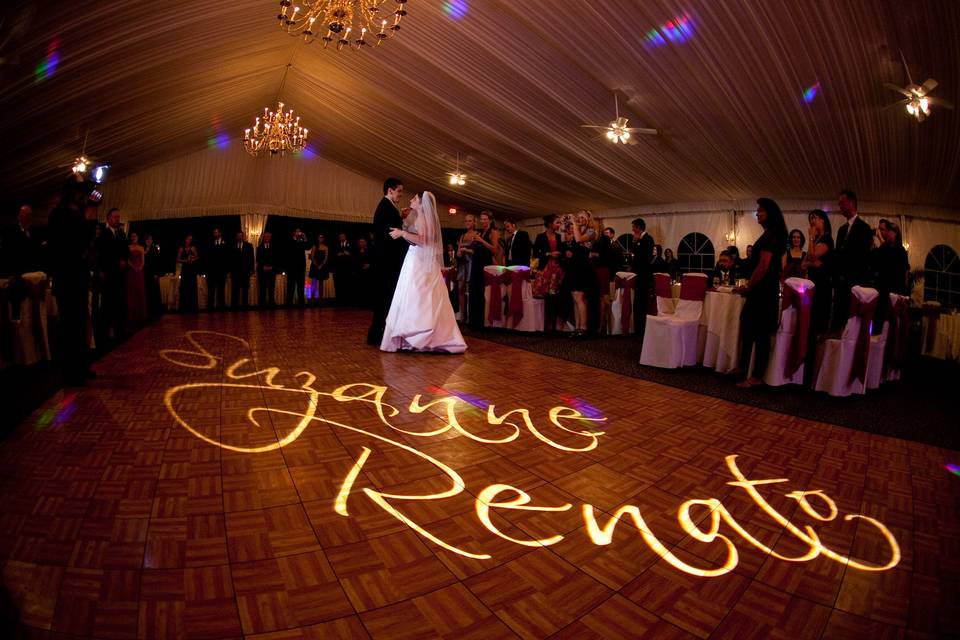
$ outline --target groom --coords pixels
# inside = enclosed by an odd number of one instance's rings
[[[383,189],[384,197],[379,203],[375,212],[373,223],[374,244],[372,252],[373,276],[375,289],[373,304],[373,321],[368,331],[367,344],[379,347],[382,341],[386,320],[393,298],[399,275],[409,244],[401,238],[396,240],[390,237],[390,228],[402,228],[403,221],[399,207],[399,203],[404,193],[403,183],[397,178],[387,178],[384,183]]]

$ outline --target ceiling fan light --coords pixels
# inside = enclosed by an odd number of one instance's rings
[[[456,185],[459,178],[455,175],[451,175],[449,179],[450,184],[452,185]]]
[[[608,130],[606,133],[606,137],[610,140],[615,140],[617,136],[616,135],[613,130]]]
[[[629,139],[631,135],[629,131],[624,131],[621,135],[622,142],[623,141],[625,141]]]
[[[924,97],[919,100],[919,106],[923,113],[929,115],[929,103],[928,98]]]
[[[907,112],[912,116],[916,114],[917,110],[915,106],[911,103],[907,103],[906,108]]]
[[[465,183],[465,176],[462,176],[462,175],[458,178],[457,183],[459,186],[463,186]]]

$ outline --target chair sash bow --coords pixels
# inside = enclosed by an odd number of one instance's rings
[[[509,300],[507,308],[507,316],[512,319],[514,326],[522,320],[523,316],[523,284],[527,281],[533,279],[535,273],[531,270],[518,270],[516,271],[508,270],[501,273],[501,278],[504,284],[510,284],[510,289]]]
[[[484,275],[485,285],[489,287],[489,301],[487,319],[490,322],[496,322],[502,320],[503,297],[501,291],[501,284],[505,283],[509,277],[509,272],[495,273],[484,271]]]
[[[850,317],[857,316],[860,322],[854,353],[853,363],[848,381],[850,384],[855,380],[865,381],[870,341],[870,328],[877,306],[878,298],[868,301],[862,301],[853,294],[850,303]]]
[[[813,288],[797,290],[786,285],[783,290],[781,313],[781,320],[783,312],[793,306],[796,312],[796,319],[792,338],[789,347],[784,372],[786,377],[792,377],[799,367],[805,361],[808,345],[808,336],[812,303]]]
[[[620,276],[615,276],[615,288],[622,290],[621,301],[621,330],[624,335],[629,334],[630,325],[632,313],[632,297],[635,285],[635,278],[624,278]]]

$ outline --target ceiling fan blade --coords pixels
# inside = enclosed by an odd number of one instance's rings
[[[938,98],[931,97],[927,97],[929,104],[935,105],[935,106],[952,110],[954,109],[954,105],[950,102],[946,100]]]
[[[904,99],[891,104],[889,104],[882,108],[882,110],[889,110],[897,107],[901,107],[909,103],[911,101],[908,99]]]
[[[921,95],[925,95],[930,93],[932,91],[938,86],[938,82],[934,78],[929,78],[921,85],[920,90]]]
[[[581,127],[584,128],[603,129],[607,129],[610,128],[606,126],[594,125],[586,124],[582,124]]]
[[[913,83],[909,68],[907,64],[904,56],[901,49],[899,50],[900,56],[907,74],[908,79],[908,83],[912,85]]]
[[[907,90],[892,83],[886,82],[884,86],[892,90],[902,94],[908,97],[912,94]]]
[[[659,130],[648,128],[630,128],[627,130],[632,133],[636,133],[648,135],[657,135]]]

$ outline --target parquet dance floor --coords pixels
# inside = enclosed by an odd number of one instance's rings
[[[960,461],[957,453],[784,416],[472,339],[465,357],[381,353],[363,344],[368,314],[324,309],[163,318],[97,363],[98,378],[84,390],[59,393],[0,444],[0,538],[5,609],[25,637],[166,638],[546,638],[706,638],[937,637],[960,633],[960,479],[944,466]]]

